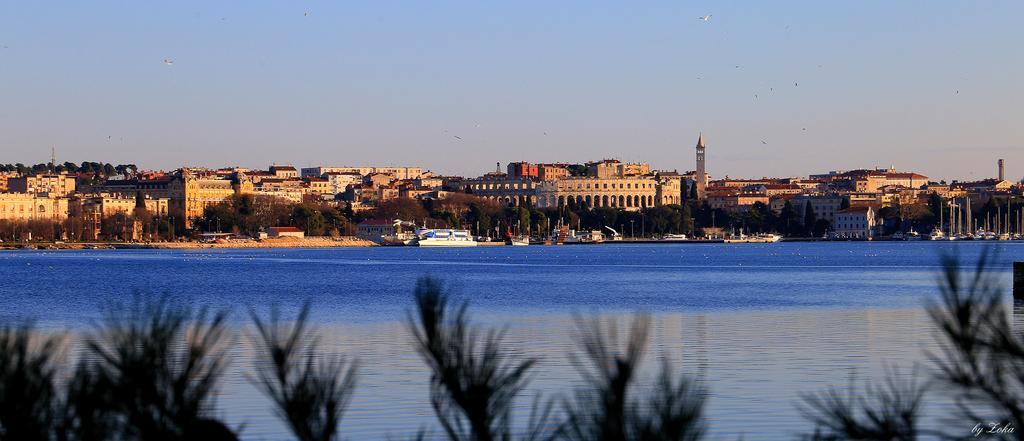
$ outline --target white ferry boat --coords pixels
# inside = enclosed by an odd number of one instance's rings
[[[688,239],[686,235],[682,234],[667,234],[662,237],[661,241],[685,241]]]
[[[416,230],[416,238],[412,244],[423,247],[460,247],[477,246],[477,242],[473,239],[471,234],[468,230],[452,229],[431,229],[421,228]]]

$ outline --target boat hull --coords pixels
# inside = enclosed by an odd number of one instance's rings
[[[453,240],[435,240],[427,239],[418,241],[414,244],[420,247],[473,247],[477,246],[477,242],[473,241]]]

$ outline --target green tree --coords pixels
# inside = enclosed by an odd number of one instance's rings
[[[804,217],[803,221],[804,231],[805,235],[813,235],[814,231],[815,224],[817,220],[812,204],[808,200],[805,204]]]
[[[787,200],[781,210],[778,218],[777,229],[779,231],[786,235],[793,235],[799,230],[799,226],[802,225],[801,216],[794,207],[791,201]]]
[[[491,218],[483,209],[480,204],[475,203],[471,203],[469,207],[469,211],[467,215],[467,220],[474,229],[477,235],[488,235],[491,228]]]
[[[693,235],[694,228],[692,212],[691,209],[690,204],[685,203],[679,208],[680,214],[680,232],[689,235]]]
[[[320,211],[314,207],[304,204],[294,206],[292,213],[292,226],[300,228],[304,230],[307,236],[321,236],[325,234],[325,223],[324,218]]]

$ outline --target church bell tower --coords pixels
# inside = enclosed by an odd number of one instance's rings
[[[699,136],[696,146],[696,189],[698,201],[706,198],[706,189],[708,182],[708,178],[706,173],[705,150],[705,146],[702,133]]]

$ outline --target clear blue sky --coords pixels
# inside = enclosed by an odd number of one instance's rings
[[[943,179],[992,177],[997,157],[1006,158],[1011,178],[1024,176],[1024,51],[1024,1],[595,2],[483,2],[299,1],[51,2],[6,0],[0,6],[0,162],[44,162],[55,145],[59,160],[133,162],[145,167],[170,169],[185,165],[264,167],[274,162],[298,165],[418,164],[442,173],[477,175],[509,161],[581,161],[608,157],[648,161],[658,169],[692,169],[696,133],[703,131],[708,144],[709,170],[716,176],[802,175],[834,169],[893,165]],[[711,13],[707,24],[696,18]]]

